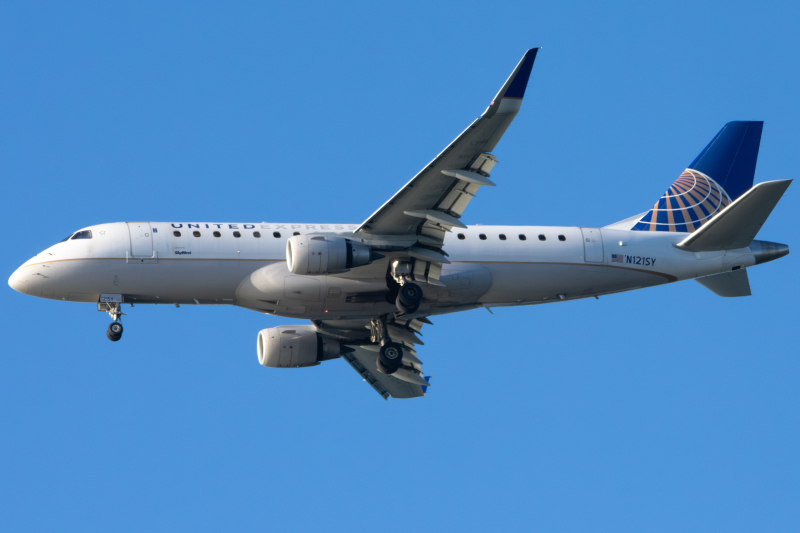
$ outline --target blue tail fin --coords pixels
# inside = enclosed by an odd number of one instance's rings
[[[701,172],[715,181],[727,192],[732,202],[753,186],[755,171],[764,121],[735,121],[725,125],[717,135],[688,167]]]
[[[727,123],[645,216],[635,224],[631,230],[650,231],[693,232],[753,186],[755,171],[763,125],[763,121],[737,121]]]

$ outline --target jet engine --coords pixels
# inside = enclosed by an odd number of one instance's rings
[[[317,365],[322,361],[338,358],[347,348],[343,348],[338,341],[325,338],[317,333],[313,326],[282,326],[259,331],[257,345],[259,363],[264,366],[278,368],[297,368]]]
[[[355,267],[367,265],[371,262],[371,253],[368,245],[340,237],[316,235],[296,235],[287,240],[286,256],[288,269],[294,274],[301,275],[321,275],[342,272]]]

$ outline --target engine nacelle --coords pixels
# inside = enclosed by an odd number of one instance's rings
[[[322,361],[338,358],[342,352],[342,347],[338,341],[325,338],[317,333],[314,327],[303,325],[299,326],[284,326],[266,329],[259,332],[257,346],[259,363],[264,366],[278,368],[297,368],[317,365]]]
[[[301,275],[315,275],[328,274],[345,271],[351,268],[370,264],[370,249],[368,245],[340,237],[316,235],[296,235],[287,240],[286,256],[288,269],[294,274]]]

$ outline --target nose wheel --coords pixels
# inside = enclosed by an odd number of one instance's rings
[[[109,340],[115,342],[120,340],[123,332],[123,327],[121,323],[117,322],[114,322],[109,325],[107,332],[107,336]]]

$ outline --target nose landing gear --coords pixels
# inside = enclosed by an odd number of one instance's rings
[[[123,332],[123,328],[121,323],[117,322],[114,322],[109,325],[107,332],[107,337],[113,342],[119,341],[121,338]]]
[[[98,304],[98,310],[107,312],[115,322],[110,324],[107,330],[107,338],[113,342],[116,342],[120,340],[123,332],[123,327],[120,322],[121,316],[127,314],[121,312],[121,305],[117,302],[104,302]]]

